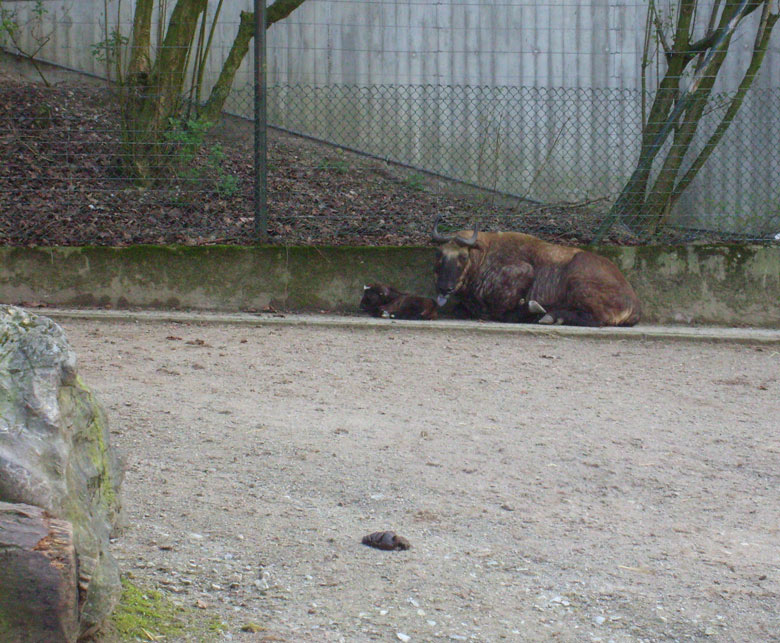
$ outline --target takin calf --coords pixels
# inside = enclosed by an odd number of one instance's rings
[[[436,218],[432,235],[433,241],[444,244],[437,249],[435,272],[438,305],[443,306],[451,295],[455,295],[473,317],[498,321],[587,326],[632,326],[640,320],[640,303],[632,287],[614,264],[604,257],[582,249],[549,243],[526,234],[511,232],[482,233],[476,229],[458,232],[454,235],[443,235],[438,228],[440,217]]]
[[[432,320],[438,318],[437,304],[433,299],[407,294],[387,285],[377,283],[364,286],[363,296],[360,305],[360,309],[376,317],[412,320]]]

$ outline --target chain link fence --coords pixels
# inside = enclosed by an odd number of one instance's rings
[[[505,195],[534,204],[577,203],[598,203],[602,211],[616,200],[631,174],[642,139],[641,92],[631,90],[605,89],[509,87],[319,87],[291,86],[269,88],[269,120],[279,127]],[[697,180],[708,188],[697,192],[694,185],[670,225],[694,231],[709,229],[725,236],[763,238],[780,231],[780,195],[776,181],[780,163],[780,149],[776,145],[780,107],[780,88],[753,91],[742,106],[741,114],[719,146],[716,162],[703,169]],[[734,96],[722,93],[711,98],[689,154],[701,152]],[[644,103],[652,103],[654,96],[648,93]],[[766,115],[778,115],[768,123]]]
[[[477,223],[483,229],[515,229],[558,241],[623,243],[715,241],[775,241],[780,234],[780,87],[755,86],[746,93],[734,118],[727,113],[737,90],[712,92],[697,119],[698,126],[682,155],[678,177],[683,177],[702,152],[713,150],[687,188],[658,210],[648,206],[685,122],[678,119],[641,182],[634,182],[655,92],[638,89],[481,84],[328,82],[324,74],[306,82],[279,82],[280,71],[272,68],[267,91],[267,121],[270,127],[267,170],[268,240],[279,243],[396,244],[427,243],[433,218],[441,213],[454,228]],[[0,169],[0,244],[21,245],[163,243],[256,243],[252,139],[253,97],[250,69],[236,76],[223,119],[211,129],[198,122],[199,103],[190,92],[182,97],[180,116],[169,122],[153,153],[159,167],[153,178],[140,180],[127,161],[143,143],[128,136],[127,104],[133,98],[120,86],[76,73],[63,73],[62,57],[51,51],[34,67],[5,41],[6,55],[0,59],[0,149],[6,161]],[[325,42],[314,51],[271,42],[271,61],[284,50],[288,68],[310,55],[364,58],[372,53],[362,45],[349,50]],[[330,26],[319,16],[315,22],[300,22],[313,29]],[[725,115],[732,121],[713,144]],[[634,203],[633,210],[616,208],[622,202]],[[394,29],[403,28],[396,15]]]

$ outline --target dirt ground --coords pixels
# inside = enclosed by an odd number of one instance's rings
[[[123,569],[182,603],[216,611],[231,628],[224,636],[235,641],[779,641],[780,633],[780,353],[776,346],[498,335],[411,329],[400,323],[381,328],[257,327],[66,320],[61,322],[80,360],[79,374],[98,394],[109,412],[114,440],[128,461],[123,495],[129,524],[113,549]],[[412,542],[409,551],[385,552],[361,545],[363,534],[389,528]],[[265,628],[256,634],[240,631],[250,621]]]
[[[0,246],[123,246],[140,244],[255,245],[258,241],[254,220],[253,122],[229,117],[213,129],[196,151],[182,142],[201,138],[188,129],[168,133],[180,143],[166,148],[169,158],[162,180],[140,191],[123,168],[121,98],[104,87],[74,81],[45,86],[18,78],[0,69],[0,198]],[[272,129],[268,130],[267,221],[265,242],[281,245],[416,245],[429,243],[433,220],[440,213],[454,229],[471,227],[476,217],[482,230],[515,229],[566,244],[590,244],[607,213],[613,195],[593,195],[580,202],[541,203],[482,190],[334,147]],[[733,235],[668,229],[655,242],[730,241]],[[641,239],[624,226],[613,226],[602,242],[635,246]]]

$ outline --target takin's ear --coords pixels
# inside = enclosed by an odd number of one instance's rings
[[[478,242],[473,246],[467,248],[467,256],[470,261],[474,260],[478,260],[480,256],[483,251],[483,247]]]

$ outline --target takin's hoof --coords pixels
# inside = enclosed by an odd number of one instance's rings
[[[363,537],[362,544],[372,547],[384,550],[407,550],[411,546],[408,540],[402,537],[397,535],[392,531],[381,531],[369,534]]]

